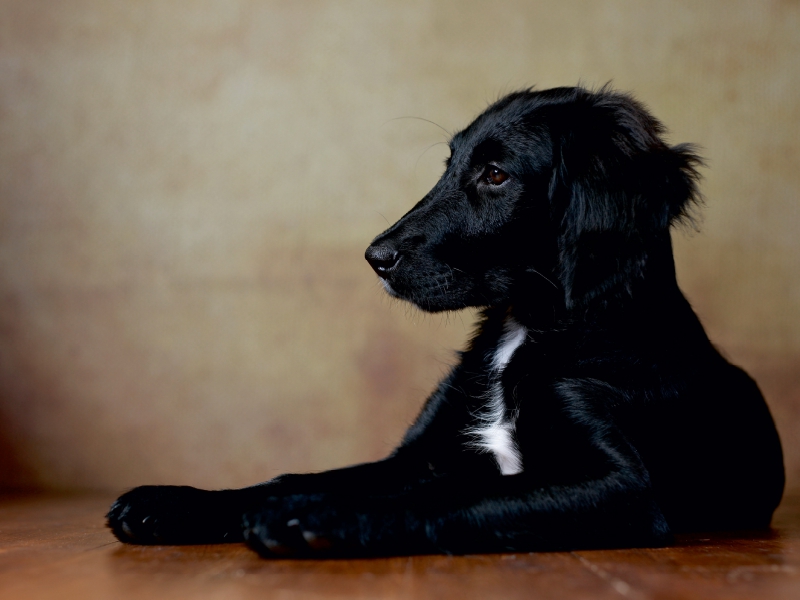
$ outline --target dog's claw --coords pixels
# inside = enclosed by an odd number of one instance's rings
[[[127,523],[128,522],[122,521],[120,525],[120,526],[122,530],[131,540],[135,540],[136,536],[132,530]]]
[[[324,551],[329,549],[332,547],[332,543],[326,538],[317,536],[316,534],[310,531],[303,531],[302,536],[310,548],[316,551]]]
[[[264,545],[271,553],[281,556],[290,556],[295,552],[289,547],[275,540],[271,539],[266,539],[262,541]]]

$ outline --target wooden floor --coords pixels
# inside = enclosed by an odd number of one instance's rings
[[[372,598],[444,599],[589,598],[699,598],[800,599],[800,495],[787,498],[775,517],[772,531],[682,536],[676,545],[666,549],[494,555],[458,557],[435,556],[353,561],[318,561],[262,560],[242,545],[183,547],[136,547],[119,544],[103,526],[103,514],[112,498],[94,497],[0,497],[0,597],[21,600],[32,598],[84,599],[173,598],[334,598],[349,599]]]

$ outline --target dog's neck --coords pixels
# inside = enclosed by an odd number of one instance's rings
[[[562,329],[568,324],[578,321],[589,322],[613,321],[633,311],[654,309],[676,293],[680,293],[677,283],[675,267],[670,237],[666,235],[655,237],[640,258],[638,274],[634,278],[605,281],[590,293],[581,298],[575,299],[568,306],[563,282],[553,277],[558,284],[548,283],[550,279],[541,277],[538,271],[526,278],[520,278],[521,284],[517,287],[505,306],[505,314],[511,316],[531,331],[550,331]]]

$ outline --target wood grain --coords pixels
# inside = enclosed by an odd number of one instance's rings
[[[364,560],[297,561],[260,559],[243,545],[167,547],[129,547],[116,542],[104,526],[103,515],[111,498],[95,496],[8,496],[0,499],[0,599],[41,599],[226,598],[326,598],[359,599],[363,598],[424,599],[609,598],[655,599],[680,598],[726,598],[800,599],[800,495],[791,495],[779,508],[770,531],[682,535],[670,548],[555,553],[479,555],[461,557],[433,556]]]

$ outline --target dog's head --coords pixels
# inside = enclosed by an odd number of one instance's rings
[[[661,138],[664,127],[630,96],[603,89],[595,93],[581,88],[559,88],[550,90],[515,92],[499,100],[450,141],[451,154],[440,181],[413,209],[371,243],[365,255],[391,295],[410,301],[426,311],[454,310],[470,306],[496,306],[528,301],[535,296],[548,297],[570,310],[609,293],[631,293],[637,279],[643,279],[652,255],[669,247],[669,225],[685,216],[689,204],[698,199],[695,184],[699,160],[689,146],[668,147]]]

